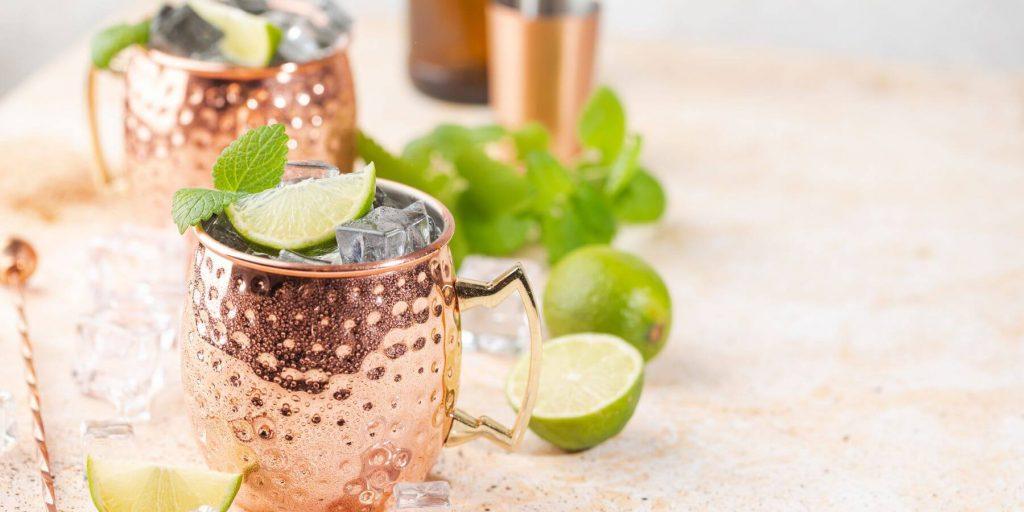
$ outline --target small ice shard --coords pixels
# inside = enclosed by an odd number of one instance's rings
[[[340,176],[340,170],[335,166],[329,163],[321,161],[309,160],[311,161],[305,161],[287,162],[283,176],[279,186],[282,186],[299,182],[309,179],[319,179]]]
[[[334,258],[326,258],[310,256],[284,249],[282,249],[277,256],[279,260],[292,263],[315,264],[329,264]]]
[[[16,443],[15,403],[12,394],[4,390],[0,389],[0,453],[3,453],[12,448]]]
[[[160,50],[187,57],[208,57],[218,52],[216,44],[225,34],[201,17],[187,5],[174,7],[166,4],[151,21],[149,46]]]
[[[433,481],[429,482],[398,482],[392,490],[395,497],[395,511],[402,512],[444,512],[452,510],[450,499],[450,485],[445,481]]]

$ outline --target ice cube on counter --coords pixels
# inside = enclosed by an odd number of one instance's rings
[[[398,482],[393,489],[395,500],[394,511],[399,512],[444,512],[451,511],[450,495],[451,491],[449,483],[445,481],[432,481],[428,482]]]

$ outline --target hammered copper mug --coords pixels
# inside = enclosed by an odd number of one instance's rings
[[[123,78],[125,90],[123,121],[125,164],[122,171],[114,170],[104,152],[98,113],[99,78],[103,71],[94,68],[89,71],[86,91],[88,115],[97,181],[103,188],[116,183],[153,202],[157,211],[166,212],[173,191],[183,187],[211,187],[211,168],[220,151],[249,128],[276,123],[284,124],[289,137],[290,158],[329,161],[345,172],[350,170],[355,154],[355,96],[347,51],[349,34],[342,34],[324,57],[302,63],[287,63],[257,69],[180,57],[149,48],[134,47],[126,51],[123,70],[114,72]],[[283,0],[270,0],[270,7],[312,15],[308,10],[317,8],[312,3]]]
[[[290,263],[253,256],[226,247],[197,226],[198,245],[191,265],[182,331],[182,379],[189,413],[206,462],[215,470],[245,472],[246,478],[235,502],[249,512],[290,511],[379,511],[386,505],[395,482],[423,480],[444,447],[483,436],[511,450],[517,446],[526,429],[535,400],[540,368],[541,323],[530,286],[519,265],[488,283],[456,278],[448,245],[455,228],[451,214],[441,203],[410,187],[378,179],[378,183],[389,195],[424,201],[441,234],[431,245],[400,258],[361,264],[326,265]],[[529,382],[512,429],[485,417],[475,417],[456,408],[461,360],[460,313],[473,307],[493,307],[517,290],[526,310],[531,334]]]

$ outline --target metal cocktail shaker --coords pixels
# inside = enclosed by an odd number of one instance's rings
[[[593,0],[493,0],[488,7],[489,69],[490,99],[499,122],[513,128],[531,121],[540,122],[551,131],[553,149],[560,157],[569,157],[578,150],[576,123],[580,112],[592,88],[596,43],[600,4]]]

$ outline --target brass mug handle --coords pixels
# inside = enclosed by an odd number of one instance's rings
[[[103,149],[99,126],[98,97],[98,78],[102,71],[91,64],[86,79],[86,106],[91,145],[94,161],[93,175],[97,186],[105,189],[114,183],[114,177]],[[113,72],[119,74],[120,72]]]
[[[517,264],[489,283],[468,279],[461,279],[456,282],[455,287],[460,311],[481,307],[493,308],[513,292],[518,291],[527,316],[530,332],[530,354],[528,373],[528,382],[514,423],[511,429],[487,416],[476,417],[457,408],[452,412],[453,424],[446,444],[452,446],[461,444],[482,436],[510,451],[517,447],[526,431],[537,396],[542,358],[541,347],[543,341],[540,316],[534,296],[521,265]]]

